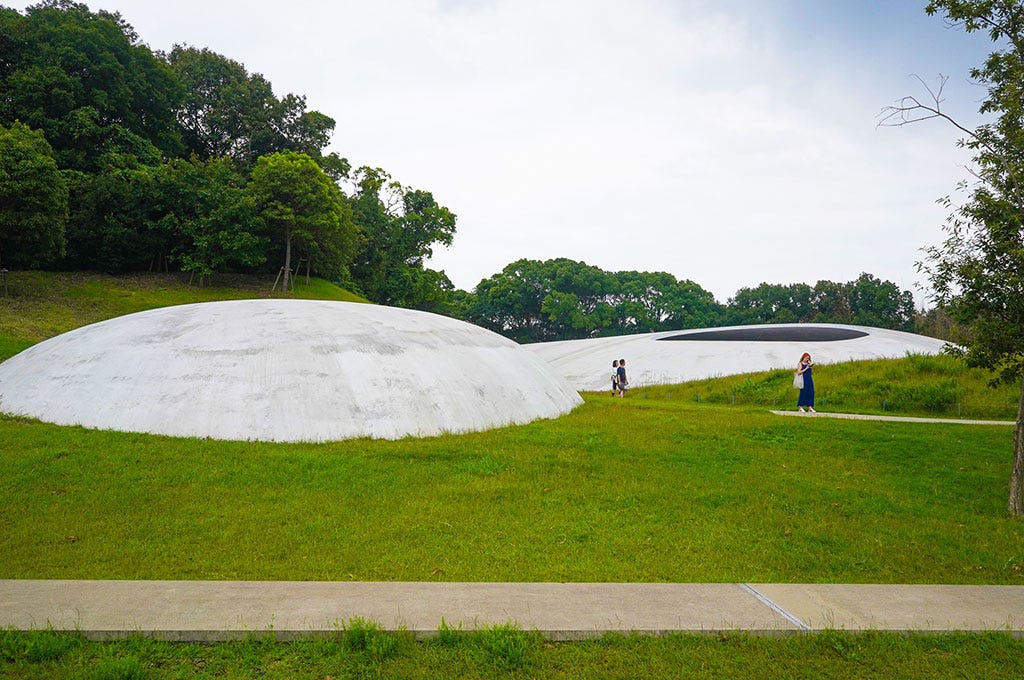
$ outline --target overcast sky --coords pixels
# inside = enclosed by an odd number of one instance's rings
[[[665,271],[703,286],[724,302],[739,289],[760,284],[851,280],[866,271],[915,292],[922,247],[941,242],[945,211],[935,200],[953,192],[969,157],[956,148],[956,130],[938,121],[900,128],[877,128],[879,110],[904,94],[927,94],[911,73],[934,85],[940,73],[948,76],[945,107],[970,125],[978,122],[976,110],[985,93],[967,77],[992,48],[986,36],[966,33],[922,12],[926,0],[379,0],[268,2],[264,0],[88,0],[89,8],[118,11],[153,50],[168,50],[176,43],[210,48],[267,77],[278,96],[293,92],[338,122],[330,148],[357,165],[381,167],[404,185],[427,190],[459,216],[454,245],[436,252],[430,266],[444,270],[458,288],[468,289],[516,259],[572,258],[609,270]],[[0,0],[20,11],[30,4]]]

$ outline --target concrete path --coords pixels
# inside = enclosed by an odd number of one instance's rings
[[[771,413],[782,416],[791,416],[809,418],[831,418],[861,420],[871,420],[901,422],[938,423],[953,424],[1015,426],[1015,421],[972,420],[893,416],[821,412],[814,413],[794,411],[772,410]]]
[[[393,630],[403,628],[418,636],[433,635],[441,623],[466,630],[512,622],[556,640],[582,639],[610,632],[658,634],[673,632],[712,634],[728,630],[775,636],[834,629],[853,631],[876,630],[922,633],[954,631],[1006,631],[1024,638],[1024,586],[752,584],[521,583],[106,581],[0,580],[0,628],[73,630],[95,640],[138,634],[180,641],[216,641],[272,632],[280,639],[335,633],[356,616]]]

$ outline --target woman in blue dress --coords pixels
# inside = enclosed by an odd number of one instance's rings
[[[798,412],[805,412],[805,406],[812,413],[816,412],[814,408],[814,387],[812,373],[812,369],[813,363],[809,354],[804,352],[800,360],[796,373],[803,376],[803,388],[800,390],[798,400]]]

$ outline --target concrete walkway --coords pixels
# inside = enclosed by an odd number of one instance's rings
[[[1011,426],[1015,425],[1014,421],[973,420],[894,416],[841,413],[819,412],[814,413],[794,411],[772,410],[771,413],[782,416],[791,416],[809,418],[831,418],[861,420],[875,420],[880,421],[934,423],[945,424],[988,425]]]
[[[657,634],[676,632],[711,634],[730,630],[774,636],[834,629],[850,631],[876,630],[921,633],[1003,630],[1024,638],[1024,586],[743,584],[528,583],[104,581],[2,580],[0,584],[0,628],[73,630],[93,639],[108,639],[137,634],[181,641],[217,641],[271,632],[281,639],[336,633],[357,616],[391,630],[403,628],[418,636],[433,635],[441,623],[466,630],[512,622],[556,640],[582,639],[610,632]]]

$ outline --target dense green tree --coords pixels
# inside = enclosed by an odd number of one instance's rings
[[[901,330],[912,330],[914,321],[913,297],[909,291],[900,291],[896,284],[863,272],[855,281],[840,283],[824,280],[818,281],[813,287],[802,283],[784,285],[763,283],[756,287],[740,289],[727,305],[725,321],[731,325],[778,323],[845,323]]]
[[[182,270],[198,275],[201,282],[212,273],[229,269],[251,267],[261,264],[267,259],[268,238],[259,234],[260,226],[253,203],[245,197],[245,178],[229,159],[222,158],[204,162],[197,160],[172,160],[152,170],[151,196],[147,202],[150,213],[149,224],[151,230],[166,234],[170,243],[170,259]]]
[[[182,91],[171,69],[140,43],[132,28],[115,13],[89,11],[87,6],[66,0],[49,0],[28,8],[24,15],[7,9],[0,11],[0,43],[5,49],[0,61],[0,125],[19,120],[43,132],[55,151],[59,167],[95,172],[106,155],[126,155],[153,165],[164,155],[177,153],[181,149],[175,113]]]
[[[363,237],[352,271],[356,285],[366,297],[378,303],[413,308],[432,308],[444,303],[444,291],[451,286],[443,272],[434,272],[425,268],[424,263],[432,254],[436,244],[451,245],[456,229],[456,215],[436,201],[431,193],[403,186],[379,168],[362,167],[354,175],[356,187],[352,201],[356,222],[362,231]]]
[[[41,131],[32,130],[27,126],[16,122],[9,127],[0,126],[0,267],[37,267],[63,254],[65,227],[68,216],[68,185],[57,167],[52,150]]]
[[[268,233],[284,245],[283,288],[289,290],[294,248],[313,260],[317,271],[335,278],[346,278],[349,264],[356,250],[357,230],[345,198],[337,186],[308,155],[292,152],[282,152],[260,157],[252,172],[247,194],[256,207]]]
[[[754,288],[742,288],[728,301],[726,320],[728,324],[733,325],[810,322],[815,314],[811,305],[812,289],[806,284],[776,284],[762,283]]]
[[[810,301],[814,316],[810,321],[814,323],[833,323],[850,324],[854,322],[853,313],[850,307],[850,302],[848,292],[849,284],[835,282],[827,280],[820,280],[812,287]]]
[[[505,335],[519,342],[536,342],[588,337],[612,319],[614,311],[603,297],[609,290],[607,273],[596,267],[564,258],[545,261],[522,259],[509,264],[500,272],[480,282],[475,289],[475,301],[469,311],[469,319],[475,323]]]
[[[281,151],[295,151],[319,160],[323,148],[327,145],[335,125],[334,120],[319,112],[306,110],[305,98],[292,93],[279,100],[274,94],[270,83],[261,74],[249,74],[243,65],[208,49],[199,49],[180,45],[174,47],[168,56],[169,62],[184,88],[184,101],[176,111],[187,152],[205,160],[228,156],[245,165],[251,165],[260,156]]]
[[[336,123],[328,116],[307,109],[305,97],[291,93],[279,98],[263,75],[248,73],[242,64],[208,50],[178,45],[168,54],[151,52],[118,13],[91,10],[71,0],[44,0],[21,13],[0,6],[0,126],[20,121],[43,132],[71,189],[67,255],[60,266],[120,272],[137,269],[177,267],[204,276],[214,270],[249,267],[278,257],[291,263],[292,250],[323,275],[346,281],[355,249],[359,284],[372,299],[393,305],[447,310],[455,289],[446,275],[423,266],[437,244],[451,245],[456,217],[427,191],[400,186],[381,170],[362,169],[353,176],[348,161],[336,154],[323,154]],[[337,228],[311,218],[282,219],[268,204],[260,207],[263,224],[296,226],[279,233],[280,239],[259,238],[250,227],[253,200],[239,200],[241,178],[253,171],[259,158],[290,151],[310,157],[334,183],[354,182],[353,200],[319,180],[339,213]],[[248,199],[282,166],[279,158],[257,172],[253,191],[244,193]],[[367,233],[364,239],[353,228],[353,204]]]
[[[947,237],[943,244],[929,249],[922,267],[931,278],[936,301],[945,307],[955,320],[971,328],[962,351],[969,365],[990,368],[997,380],[1017,381],[1022,388],[1015,434],[1008,509],[1013,516],[1024,516],[1024,5],[1017,0],[931,0],[925,10],[930,14],[939,14],[968,32],[985,31],[996,46],[983,65],[972,70],[972,77],[987,92],[979,110],[987,121],[972,130],[956,124],[965,135],[960,144],[973,151],[974,184],[962,186],[967,196],[959,208],[946,198],[951,213],[946,226]],[[889,109],[883,122],[897,125],[935,117],[951,120],[942,110],[941,86],[930,102],[907,96]]]
[[[454,297],[456,292],[455,287],[444,272],[422,267],[405,267],[401,272],[403,279],[403,287],[401,299],[394,301],[404,307],[422,310],[456,317],[458,308]]]
[[[70,190],[70,214],[67,231],[67,256],[62,266],[73,269],[95,269],[111,273],[121,273],[129,271],[166,269],[170,253],[174,246],[173,235],[152,227],[153,217],[150,202],[153,191],[153,176],[148,167],[133,164],[126,166],[107,166],[97,173],[68,172]]]
[[[559,258],[545,261],[523,259],[512,263],[496,274],[480,282],[476,287],[466,313],[469,320],[521,342],[549,341],[697,327],[716,324],[722,311],[712,294],[691,281],[680,281],[665,272],[608,272],[582,262]]]
[[[690,280],[677,280],[673,275],[663,272],[645,272],[628,271],[615,273],[610,284],[611,294],[608,299],[615,309],[614,323],[607,324],[602,332],[631,333],[704,327],[717,325],[721,320],[722,308],[715,300],[713,295]]]
[[[908,291],[901,291],[893,282],[883,281],[867,273],[862,273],[857,280],[849,284],[849,304],[854,324],[908,331],[912,330],[914,319],[914,304],[912,294]]]
[[[938,304],[933,307],[919,310],[915,315],[915,323],[914,332],[941,340],[945,340],[955,345],[966,346],[970,343],[970,329],[956,321],[950,314],[948,309],[943,304]]]

